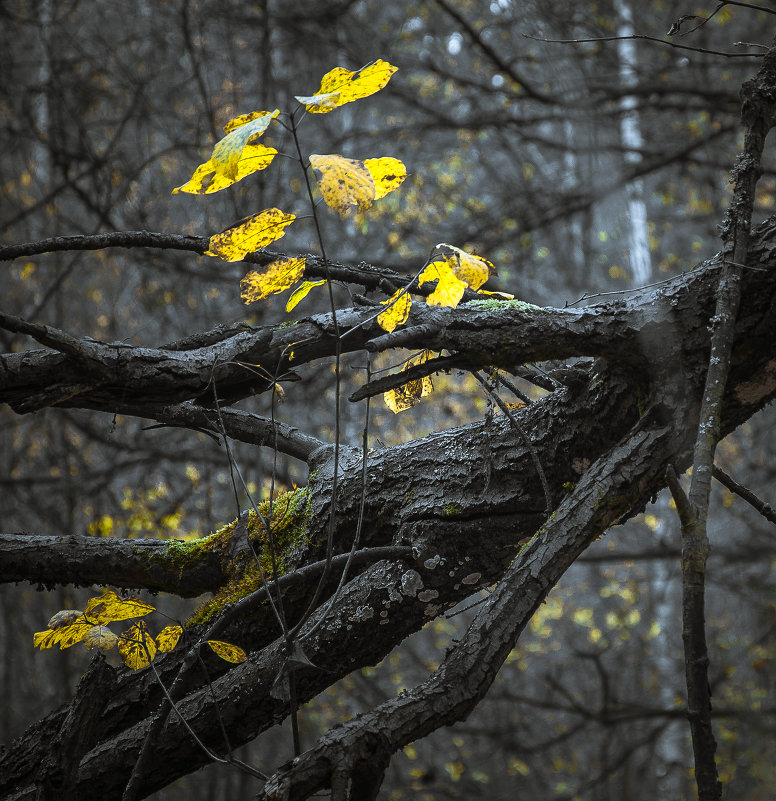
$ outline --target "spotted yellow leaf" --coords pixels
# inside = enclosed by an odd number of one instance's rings
[[[209,250],[205,251],[205,255],[217,256],[229,262],[242,260],[244,256],[266,246],[284,235],[286,227],[292,223],[296,218],[294,214],[287,214],[276,208],[271,208],[249,217],[237,225],[211,237],[209,243]]]
[[[456,307],[464,294],[467,284],[458,278],[446,261],[434,261],[423,270],[418,279],[420,287],[427,282],[437,280],[438,284],[432,293],[425,299],[428,305]]]
[[[371,174],[375,187],[375,199],[380,199],[399,187],[406,177],[406,168],[401,160],[391,157],[383,157],[374,159],[366,159],[363,163]]]
[[[293,291],[288,300],[286,306],[286,312],[289,312],[294,309],[299,302],[306,297],[312,288],[325,284],[327,280],[323,279],[324,280],[310,281],[305,281],[301,284]]]
[[[88,630],[81,641],[84,647],[88,650],[98,649],[105,652],[109,651],[117,645],[118,638],[107,626],[97,625]]]
[[[411,301],[410,295],[402,289],[398,289],[388,300],[380,302],[389,307],[376,318],[378,323],[386,332],[391,333],[397,327],[404,324],[409,316]]]
[[[433,390],[433,384],[430,376],[423,376],[422,378],[409,381],[397,388],[386,391],[383,395],[384,401],[390,410],[397,413],[416,406],[422,398],[430,395]],[[414,366],[425,363],[432,355],[431,351],[425,350],[417,356],[407,360],[402,369],[404,372]]]
[[[180,625],[168,625],[157,635],[156,644],[159,652],[168,652],[173,650],[177,644],[182,634],[183,630]]]
[[[117,648],[125,664],[133,670],[137,670],[148,666],[155,656],[157,648],[155,642],[148,632],[145,623],[141,619],[128,630],[119,635],[118,639]]]
[[[206,194],[219,191],[233,184],[256,171],[262,170],[269,166],[277,152],[274,148],[258,145],[255,141],[264,133],[272,120],[280,113],[276,108],[273,112],[255,112],[233,119],[225,128],[229,133],[214,146],[210,159],[197,167],[191,179],[186,183],[173,189],[173,195],[182,192],[197,194]]]
[[[246,661],[247,657],[243,649],[229,643],[220,641],[208,640],[208,644],[211,648],[220,658],[232,663],[239,664]]]
[[[289,258],[283,257],[272,262],[262,270],[253,270],[247,273],[240,283],[241,297],[246,304],[258,301],[272,294],[284,291],[298,281],[304,275],[305,257]]]
[[[347,214],[353,206],[359,211],[364,211],[372,205],[376,195],[375,183],[370,172],[361,161],[347,158],[336,154],[326,155],[312,154],[309,163],[316,173],[316,179],[324,200],[328,206],[342,215]]]
[[[493,264],[487,260],[474,254],[470,254],[454,246],[442,242],[435,247],[440,248],[447,248],[453,252],[443,258],[458,279],[463,281],[471,288],[475,290],[484,284],[492,274],[496,272]]]
[[[103,595],[90,599],[84,611],[84,616],[91,625],[107,623],[124,620],[135,617],[141,617],[155,611],[155,607],[142,601],[136,597],[125,599],[120,598],[112,591],[107,591]]]
[[[311,113],[326,113],[340,106],[369,96],[381,90],[388,82],[398,68],[382,60],[377,60],[356,71],[350,71],[341,67],[334,68],[323,77],[319,89],[310,97],[296,97],[301,102],[306,103],[307,111]],[[335,98],[329,96],[337,94]]]

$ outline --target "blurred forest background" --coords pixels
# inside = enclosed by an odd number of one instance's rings
[[[413,274],[437,241],[471,249],[495,262],[499,276],[489,284],[534,304],[564,306],[674,276],[718,250],[717,229],[731,192],[727,177],[739,146],[738,91],[774,32],[773,17],[753,8],[726,6],[690,35],[669,40],[700,52],[642,40],[549,44],[538,39],[592,39],[633,33],[662,38],[680,15],[711,13],[718,4],[620,0],[437,0],[430,2],[275,0],[135,0],[10,0],[0,3],[0,224],[4,244],[70,234],[136,229],[209,235],[261,207],[304,208],[304,187],[278,164],[215,196],[170,195],[205,158],[229,118],[256,109],[293,108],[293,96],[312,94],[333,65],[354,69],[381,57],[401,68],[380,96],[304,122],[301,131],[306,152],[401,157],[410,173],[401,190],[345,223],[323,213],[328,254],[334,261],[375,263]],[[381,799],[512,799],[693,798],[691,746],[684,711],[678,520],[666,492],[637,519],[611,532],[572,567],[533,620],[484,701],[468,720],[403,750],[391,763]],[[103,536],[188,538],[208,533],[236,515],[226,454],[212,439],[124,418],[63,409],[24,417],[0,409],[0,513],[5,531]],[[174,251],[114,250],[53,254],[1,266],[0,301],[5,311],[82,336],[156,346],[234,320],[263,323],[284,318],[282,301],[243,306],[238,295],[242,266]],[[729,801],[776,798],[776,617],[774,533],[754,511],[717,484],[714,497],[707,611],[720,771]],[[0,742],[70,697],[89,657],[81,650],[33,652],[32,637],[56,610],[82,604],[82,591],[14,586],[0,588]],[[433,622],[375,668],[355,673],[302,710],[302,733],[310,736],[425,677],[472,613],[464,610]],[[437,392],[419,407],[396,416],[376,402],[371,436],[389,445],[489,414],[485,395],[472,378],[454,373],[434,379]],[[727,439],[718,448],[717,463],[768,501],[776,501],[776,425],[771,407]],[[278,416],[326,439],[334,427],[330,363],[301,370],[301,380],[287,385]],[[217,765],[157,793],[157,799],[249,798],[245,776]],[[235,443],[236,460],[257,494],[267,496],[273,455]],[[240,757],[258,766],[289,755],[291,739],[270,734],[241,749]],[[315,252],[314,228],[295,224],[276,249],[290,254]],[[754,222],[774,211],[776,176],[767,153]],[[358,446],[362,422],[359,406],[344,404],[344,441]],[[278,459],[276,489],[306,481],[302,466]],[[4,351],[31,347],[25,338],[0,331]],[[324,308],[312,294],[293,313],[301,317]],[[267,415],[269,400],[264,396],[242,406]],[[262,141],[283,151],[285,143],[272,130]]]

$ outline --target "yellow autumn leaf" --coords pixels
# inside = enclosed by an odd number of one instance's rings
[[[209,243],[209,250],[205,251],[205,255],[217,256],[228,262],[243,260],[244,256],[266,246],[284,235],[286,227],[296,219],[294,214],[287,214],[276,208],[271,208],[249,217],[239,224],[211,237]]]
[[[490,291],[479,289],[477,291],[478,294],[492,297],[498,300],[511,300],[515,298],[513,294],[496,291]]]
[[[88,622],[81,621],[59,629],[55,632],[59,635],[58,640],[61,649],[66,649],[76,644],[82,640],[93,626],[93,624]]]
[[[182,626],[178,625],[168,625],[157,635],[156,642],[158,651],[163,652],[168,652],[173,650],[177,644],[182,634],[183,630]]]
[[[397,388],[386,391],[383,395],[384,401],[392,412],[397,413],[416,406],[422,398],[430,395],[433,390],[433,384],[430,376],[424,376],[420,379],[409,381]],[[417,356],[407,360],[402,369],[404,372],[414,366],[425,363],[432,355],[431,351],[425,350]]]
[[[496,272],[493,264],[487,260],[474,254],[470,254],[454,246],[442,242],[435,247],[440,248],[446,248],[454,252],[448,255],[443,258],[457,278],[463,281],[470,287],[475,290],[484,284],[492,274]]]
[[[366,159],[362,162],[371,174],[375,187],[375,199],[380,199],[399,187],[406,177],[406,167],[401,160],[391,157],[383,157],[372,159]]]
[[[112,591],[107,591],[103,595],[90,599],[84,611],[84,615],[91,625],[107,623],[124,620],[135,617],[141,617],[155,611],[155,607],[135,597],[124,599],[120,598]]]
[[[255,112],[233,119],[225,128],[229,133],[214,146],[210,159],[197,167],[189,181],[173,190],[173,195],[182,192],[197,194],[205,194],[219,191],[233,184],[256,171],[262,170],[269,166],[277,152],[274,148],[258,145],[254,142],[264,133],[272,120],[280,113],[276,108],[273,112]],[[212,176],[206,188],[205,181]]]
[[[39,648],[42,650],[49,648],[58,643],[61,635],[61,629],[47,629],[44,631],[34,633],[33,642],[34,640],[34,647]]]
[[[328,206],[342,215],[347,214],[354,205],[358,211],[364,211],[372,205],[376,195],[375,183],[370,172],[361,161],[347,158],[336,154],[326,155],[313,154],[309,158],[310,164],[316,173],[316,179],[324,200]]]
[[[106,626],[99,625],[91,627],[86,633],[81,641],[84,647],[88,650],[98,649],[107,652],[117,645],[118,637]]]
[[[294,309],[299,302],[306,297],[312,288],[325,284],[327,280],[323,279],[322,280],[312,281],[305,281],[301,284],[293,291],[288,300],[286,306],[286,312],[289,312]]]
[[[378,324],[386,331],[390,333],[397,327],[404,324],[408,320],[411,304],[411,299],[409,293],[400,288],[388,300],[380,302],[384,305],[388,305],[388,308],[377,317]]]
[[[125,664],[133,670],[137,670],[148,666],[155,656],[157,648],[155,642],[148,632],[144,621],[139,621],[118,637],[117,648]]]
[[[232,663],[239,664],[246,661],[247,657],[243,649],[229,643],[220,641],[208,640],[208,644],[211,648],[220,658]]]
[[[311,113],[326,113],[340,106],[369,96],[381,90],[388,82],[398,68],[385,61],[379,59],[354,72],[341,67],[334,68],[323,77],[319,89],[310,97],[296,97],[299,101],[306,104],[307,111]],[[336,93],[337,97],[330,97]]]
[[[289,258],[283,257],[272,262],[262,270],[253,270],[247,273],[240,282],[241,296],[245,304],[255,302],[273,294],[284,291],[298,281],[304,275],[305,257]]]
[[[60,610],[52,616],[48,623],[48,629],[54,630],[73,623],[82,617],[83,613],[79,610]]]
[[[426,299],[426,303],[430,305],[456,307],[462,298],[467,285],[464,281],[460,280],[446,262],[434,261],[423,270],[418,279],[419,287],[427,282],[437,280],[437,286],[431,294]]]

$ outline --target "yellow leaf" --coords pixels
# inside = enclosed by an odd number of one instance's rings
[[[307,111],[311,113],[327,113],[335,108],[356,100],[367,97],[381,90],[387,83],[398,68],[382,60],[377,60],[354,72],[340,67],[334,68],[323,77],[319,89],[312,97],[296,97],[300,102],[307,103]],[[320,96],[328,96],[338,94],[336,98],[326,97],[322,100]]]
[[[197,168],[189,181],[181,186],[173,189],[173,194],[184,192],[196,194],[204,194],[222,190],[252,173],[267,168],[277,153],[275,149],[257,145],[254,140],[258,139],[266,130],[270,122],[280,113],[278,109],[271,112],[255,112],[233,119],[225,128],[229,133],[214,146],[210,159]],[[209,185],[205,189],[205,180],[212,175]]]
[[[249,217],[239,224],[211,237],[209,243],[209,249],[204,255],[217,256],[229,262],[242,260],[244,256],[266,246],[284,235],[286,227],[296,219],[294,214],[287,214],[276,208],[271,208]]]
[[[263,271],[253,270],[248,272],[240,282],[241,297],[246,304],[258,301],[272,294],[284,291],[298,281],[304,275],[305,258],[284,258],[273,261]]]
[[[442,242],[435,247],[439,248],[444,247],[454,252],[449,256],[445,256],[445,261],[450,267],[456,276],[470,287],[476,290],[486,282],[491,274],[495,274],[495,267],[491,262],[476,255],[468,253],[454,246]]]
[[[87,650],[92,650],[96,648],[105,652],[109,651],[117,645],[118,638],[107,626],[97,625],[88,630],[81,641],[84,646]]]
[[[320,190],[327,205],[342,215],[347,214],[354,205],[358,211],[364,211],[372,205],[376,195],[375,183],[369,170],[365,167],[363,162],[334,154],[330,155],[312,154],[310,158],[310,165],[317,173],[316,178]]]
[[[73,623],[77,620],[82,617],[83,613],[79,610],[61,610],[52,616],[48,623],[48,629],[54,630]]]
[[[509,293],[505,293],[497,291],[490,291],[479,289],[477,291],[478,294],[493,297],[499,300],[511,300],[515,298],[515,296]]]
[[[312,288],[325,284],[327,280],[323,279],[324,280],[312,281],[305,281],[293,291],[288,300],[286,306],[286,312],[290,312],[309,293]]]
[[[246,661],[247,657],[244,651],[239,647],[225,642],[219,641],[207,640],[208,644],[211,648],[218,656],[226,661],[238,664]]]
[[[144,621],[139,621],[127,631],[119,635],[117,647],[125,664],[133,670],[137,670],[148,666],[156,654],[156,645],[153,639],[148,633]]]
[[[61,649],[69,648],[82,640],[93,626],[93,624],[86,622],[78,622],[57,630],[59,636],[58,641]]]
[[[418,279],[419,287],[428,281],[438,280],[437,288],[425,299],[428,305],[456,307],[463,295],[467,285],[464,281],[460,280],[446,262],[434,261],[423,270]]]
[[[178,642],[183,630],[180,625],[167,625],[158,635],[156,639],[157,648],[161,652],[168,652],[174,649]]]
[[[34,633],[34,647],[42,649],[41,650],[49,648],[58,643],[60,636],[61,629],[52,630],[47,628],[45,631]]]
[[[136,617],[141,617],[155,611],[155,607],[142,601],[135,597],[124,599],[119,598],[113,591],[107,591],[103,595],[90,599],[84,611],[84,615],[91,625],[108,623]]]
[[[425,376],[420,379],[410,381],[395,389],[386,391],[383,396],[385,402],[389,409],[395,413],[411,408],[420,403],[421,399],[431,394],[433,390],[433,384],[430,376]],[[426,350],[417,356],[407,360],[402,370],[405,371],[416,365],[425,363],[432,355],[431,351]]]
[[[380,199],[399,187],[406,177],[406,168],[401,160],[391,157],[384,157],[373,159],[366,159],[363,163],[370,173],[375,185],[375,199]]]
[[[408,318],[411,305],[411,299],[409,293],[400,288],[392,295],[390,299],[380,302],[384,305],[388,305],[388,308],[377,317],[377,323],[390,334],[396,327],[404,324]]]

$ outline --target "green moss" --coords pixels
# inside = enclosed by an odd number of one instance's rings
[[[451,503],[444,506],[443,512],[445,517],[452,517],[460,515],[463,511],[463,507],[458,503]]]
[[[291,320],[280,323],[276,326],[276,330],[279,330],[287,328],[293,327],[299,324],[300,320]]]
[[[186,625],[194,625],[204,623],[216,616],[224,606],[233,603],[262,586],[262,573],[267,580],[274,578],[272,557],[267,530],[261,518],[267,522],[272,533],[278,577],[288,570],[290,558],[298,546],[307,540],[307,526],[311,510],[310,489],[305,487],[281,495],[274,499],[271,509],[268,500],[259,505],[260,518],[253,510],[249,513],[247,525],[248,536],[258,557],[261,570],[247,548],[239,549],[229,543],[238,521],[233,521],[209,536],[199,541],[201,549],[216,551],[221,561],[222,570],[230,578],[213,597],[198,607]]]
[[[522,311],[544,310],[540,307],[517,299],[507,300],[500,300],[493,298],[469,301],[465,305],[466,308],[471,308],[483,310],[497,310],[510,308]]]
[[[571,493],[576,487],[576,482],[567,481],[562,484],[563,489],[567,493]]]

